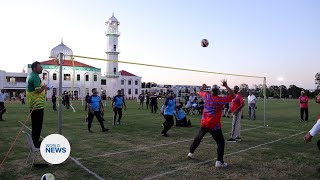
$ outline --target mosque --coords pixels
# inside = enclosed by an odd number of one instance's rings
[[[117,90],[121,90],[126,98],[137,98],[141,92],[141,81],[142,77],[140,77],[124,70],[119,71],[119,67],[118,62],[107,62],[106,67],[106,74],[102,75],[101,68],[94,67],[90,65],[79,62],[75,57],[73,66],[71,58],[74,52],[61,41],[59,45],[53,48],[50,53],[49,60],[39,61],[42,65],[44,71],[39,75],[42,81],[46,84],[50,84],[53,88],[47,92],[47,98],[50,99],[53,93],[58,94],[59,86],[59,66],[55,60],[55,54],[64,53],[64,58],[62,76],[63,84],[62,90],[63,92],[72,90],[71,94],[75,97],[82,98],[88,93],[91,93],[91,88],[96,88],[101,90],[100,94],[105,93],[108,97],[112,97],[117,94]],[[7,72],[0,69],[0,89],[4,89],[10,97],[15,98],[22,92],[24,92],[26,88],[26,82],[27,76],[31,71],[31,64],[34,60],[30,60],[26,70],[22,72]],[[107,29],[105,33],[107,41],[107,46],[105,51],[107,59],[114,60],[118,60],[119,53],[118,39],[120,35],[118,28],[120,23],[113,15],[105,23]]]

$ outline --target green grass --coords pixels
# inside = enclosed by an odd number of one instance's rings
[[[178,169],[185,168],[160,177],[159,179],[296,179],[320,179],[318,162],[319,152],[316,146],[316,136],[310,144],[305,144],[302,139],[304,134],[313,126],[320,108],[314,102],[310,102],[309,115],[309,124],[301,123],[299,119],[299,107],[296,100],[268,100],[267,105],[267,123],[270,127],[257,127],[263,125],[263,108],[261,100],[258,105],[256,122],[247,120],[247,107],[244,108],[244,118],[241,126],[242,130],[249,129],[241,132],[242,142],[226,144],[225,153],[225,160],[230,166],[225,169],[216,169],[214,165],[216,156],[216,146],[214,141],[208,133],[196,151],[193,160],[186,157],[193,138],[199,130],[200,115],[188,116],[193,124],[193,128],[183,128],[173,127],[169,132],[170,137],[160,137],[161,125],[163,118],[158,114],[152,114],[146,110],[138,110],[138,105],[136,101],[127,101],[128,108],[122,119],[123,124],[119,126],[111,126],[112,115],[109,104],[105,117],[105,125],[111,130],[107,133],[102,133],[99,124],[95,118],[92,129],[94,133],[88,133],[85,121],[86,113],[80,102],[73,103],[77,112],[73,114],[72,110],[63,110],[63,134],[71,142],[71,157],[80,158],[79,162],[89,169],[105,179],[142,179]],[[45,168],[31,168],[30,164],[24,165],[28,152],[25,135],[21,134],[11,152],[4,165],[0,170],[0,180],[15,179],[39,179],[45,173],[49,172],[55,175],[56,179],[97,179],[85,171],[69,159],[61,165],[56,165]],[[24,122],[28,115],[29,110],[24,106],[18,103],[6,103],[8,113],[3,114],[6,121],[0,121],[0,156],[2,160],[18,132],[21,125],[18,121]],[[51,105],[49,102],[45,111],[45,118],[42,131],[44,137],[52,133],[56,133],[58,128],[57,113],[51,110]],[[229,138],[229,133],[231,129],[231,119],[223,118],[223,130],[225,139]],[[108,153],[123,151],[128,151],[123,153],[113,154]],[[36,162],[43,162],[42,158],[38,158]],[[26,125],[31,128],[31,120]],[[302,132],[300,134],[289,138],[289,136]],[[246,150],[236,154],[230,154],[242,150]],[[276,142],[271,142],[282,138],[286,138]],[[208,160],[213,160],[207,163],[200,163]],[[162,146],[154,147],[155,145],[168,144]],[[172,143],[178,141],[183,142]]]

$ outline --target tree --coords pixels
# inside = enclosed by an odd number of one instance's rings
[[[147,83],[146,84],[146,88],[151,88],[151,83],[149,82]]]
[[[280,98],[280,90],[279,86],[273,85],[272,85],[267,89],[269,90],[269,94],[266,96],[276,98]]]
[[[252,91],[256,97],[263,97],[263,92],[262,94],[263,90],[263,85],[262,84],[256,85],[254,84],[252,89],[249,91]]]
[[[242,83],[239,88],[240,88],[240,92],[241,96],[246,97],[249,95],[249,88],[248,84]]]
[[[281,87],[281,97],[284,98],[288,98],[288,94],[287,87],[284,85],[279,86]],[[280,92],[279,91],[279,93],[280,93]]]
[[[153,82],[151,83],[151,87],[157,87],[157,84]]]
[[[319,87],[320,89],[320,72],[318,72],[315,76],[315,83],[318,89]]]
[[[288,89],[288,95],[292,95],[292,98],[296,98],[300,97],[300,94],[302,90],[305,90],[302,88],[298,87],[295,85],[290,85]]]

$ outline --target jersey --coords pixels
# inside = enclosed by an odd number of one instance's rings
[[[32,72],[28,75],[27,80],[27,85],[26,92],[28,104],[30,109],[34,109],[34,110],[38,109],[42,109],[45,108],[45,102],[46,104],[45,98],[46,100],[46,95],[45,91],[43,91],[40,93],[36,93],[36,90],[41,88],[43,85],[43,84],[38,74],[34,72]]]
[[[116,95],[113,100],[114,106],[114,107],[118,108],[122,108],[124,101],[124,97],[121,95]]]
[[[165,104],[166,108],[164,110],[164,115],[169,115],[173,116],[175,107],[176,105],[176,100],[175,98],[171,99],[173,98],[167,98]]]
[[[203,127],[209,129],[219,129],[222,127],[221,124],[221,119],[222,111],[224,107],[225,104],[232,101],[232,97],[231,95],[225,96],[217,96],[213,95],[209,92],[199,92],[199,94],[205,102],[202,116],[201,123],[201,127]]]
[[[95,111],[100,111],[100,103],[101,99],[100,96],[96,95],[93,95],[89,97],[87,101],[87,103],[89,103],[92,110]]]

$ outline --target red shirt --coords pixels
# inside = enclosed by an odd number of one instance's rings
[[[303,95],[305,96],[300,96],[299,98],[300,108],[308,108],[308,96]]]
[[[230,110],[232,111],[230,112],[235,112],[237,108],[238,109],[243,103],[244,105],[244,101],[242,97],[238,92],[236,95],[236,96],[232,101]],[[240,108],[239,112],[241,110]]]
[[[213,95],[209,92],[199,92],[200,97],[201,96],[205,103],[201,121],[201,127],[203,127],[209,129],[220,129],[221,127],[221,117],[223,108],[225,104],[232,101],[232,96],[228,95],[229,96],[217,96]]]

